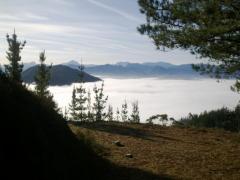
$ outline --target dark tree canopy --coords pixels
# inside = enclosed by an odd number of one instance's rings
[[[239,70],[240,70],[240,0],[201,0],[203,1],[195,0],[139,0],[140,12],[146,15],[146,23],[138,27],[139,32],[149,36],[154,42],[157,48],[170,48],[168,49],[180,48],[186,50],[190,50],[192,54],[195,54],[202,58],[208,58],[211,65],[205,66],[206,65],[195,66],[195,69],[202,72],[212,74],[219,78],[222,75],[232,76],[236,78],[237,82],[235,86],[236,90],[240,90],[239,82],[240,76]]]
[[[5,71],[7,76],[12,80],[16,82],[22,82],[21,79],[21,73],[23,68],[23,64],[20,64],[21,58],[20,54],[22,50],[26,43],[26,41],[22,42],[21,42],[17,40],[17,36],[15,33],[15,29],[14,32],[11,37],[7,34],[6,38],[8,43],[8,51],[5,53],[7,54],[6,58],[8,59],[9,63],[9,65],[5,65]]]

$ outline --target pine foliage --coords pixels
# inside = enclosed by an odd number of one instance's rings
[[[20,54],[24,47],[27,41],[21,42],[17,40],[17,36],[14,29],[14,32],[11,38],[7,33],[6,37],[8,45],[8,51],[5,53],[7,54],[6,57],[9,62],[9,65],[5,65],[5,72],[8,77],[12,80],[20,83],[22,82],[21,78],[21,74],[23,69],[23,64],[20,64],[21,58]]]
[[[40,64],[38,68],[37,72],[34,78],[35,80],[36,85],[35,87],[35,91],[38,96],[42,98],[45,97],[49,97],[50,95],[50,91],[49,93],[48,89],[50,78],[50,71],[52,66],[47,66],[45,63],[46,58],[45,53],[45,51],[41,52],[39,57],[40,63]]]
[[[140,10],[146,17],[146,23],[139,26],[138,29],[141,34],[147,35],[151,38],[158,49],[166,50],[165,48],[171,49],[180,48],[186,50],[190,50],[191,53],[197,55],[201,58],[209,58],[209,64],[193,65],[194,69],[204,74],[208,74],[217,78],[228,77],[235,77],[237,81],[236,82],[232,89],[238,91],[240,90],[240,43],[240,0],[214,0],[208,1],[186,0],[139,0]]]
[[[56,111],[60,111],[59,110],[56,103],[53,99],[53,96],[48,89],[49,85],[50,77],[51,79],[50,72],[52,66],[47,66],[45,63],[46,58],[45,53],[45,51],[44,51],[42,52],[41,52],[39,57],[40,63],[39,67],[38,68],[37,72],[34,78],[36,83],[35,90],[36,95],[38,96],[49,104],[49,107],[55,109]]]
[[[95,101],[93,105],[94,114],[95,118],[95,121],[103,121],[105,119],[106,113],[104,112],[105,106],[106,108],[106,103],[108,99],[108,96],[105,96],[104,91],[104,82],[102,82],[102,84],[100,88],[99,89],[96,85],[93,90],[95,94]]]

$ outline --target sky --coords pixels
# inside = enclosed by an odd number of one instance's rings
[[[163,52],[156,49],[149,37],[138,34],[137,27],[145,22],[145,17],[140,12],[137,0],[40,0],[0,0],[0,64],[8,63],[5,57],[7,48],[6,33],[12,34],[15,27],[19,40],[26,40],[27,43],[21,54],[24,63],[33,61],[37,62],[41,51],[46,50],[47,62],[55,64],[63,63],[72,60],[80,61],[82,57],[84,64],[104,64],[108,63],[112,64],[121,61],[136,62],[140,63],[145,62],[153,62],[162,61],[174,64],[197,63],[202,62],[187,51],[179,50],[170,50]]]

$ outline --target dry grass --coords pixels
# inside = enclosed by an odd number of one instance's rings
[[[171,127],[167,127],[143,125],[115,123],[84,123],[86,124],[70,125],[71,129],[76,133],[80,131],[95,140],[97,144],[104,147],[104,153],[99,154],[114,163],[123,166],[136,168],[156,174],[164,174],[177,179],[240,179],[240,134],[217,130],[203,129],[198,129]],[[119,147],[111,143],[116,140],[120,140],[124,147]],[[126,158],[124,154],[131,153],[134,158]]]

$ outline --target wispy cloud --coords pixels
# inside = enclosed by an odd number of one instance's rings
[[[40,15],[29,12],[25,13],[22,13],[19,15],[5,14],[7,13],[3,14],[0,13],[0,20],[5,21],[31,21],[44,20],[48,20],[49,18],[45,16]]]
[[[61,25],[56,25],[48,23],[42,23],[24,22],[14,22],[10,23],[6,22],[0,22],[0,32],[9,32],[5,30],[7,29],[10,30],[14,28],[14,26],[17,30],[17,31],[29,34],[56,34],[62,35],[66,33],[75,33],[79,31],[79,28],[71,26]]]
[[[7,20],[5,21],[10,20],[12,21],[13,19],[13,21],[24,20],[21,18],[13,15],[7,14],[0,14],[0,20]]]
[[[112,12],[117,14],[129,20],[137,22],[141,22],[141,20],[134,16],[130,14],[115,8],[100,2],[99,2],[95,0],[86,0],[89,2],[97,6]]]
[[[48,53],[48,59],[56,63],[64,62],[70,59],[78,59],[83,56],[87,63],[95,63],[99,64],[116,62],[121,60],[134,62],[137,61],[157,60],[161,59],[172,62],[176,59],[176,62],[180,61],[186,63],[187,60],[192,62],[192,56],[187,56],[182,53],[177,51],[167,53],[157,52],[148,37],[139,35],[136,31],[137,25],[141,23],[142,19],[138,10],[138,6],[136,0],[120,0],[122,1],[111,0],[41,0],[41,4],[37,4],[36,1],[24,0],[19,1],[13,0],[0,0],[0,63],[6,63],[5,52],[7,48],[6,33],[12,33],[15,27],[19,40],[27,40],[27,44],[23,51],[22,58],[24,62],[37,60],[39,53],[42,49],[46,49]]]

